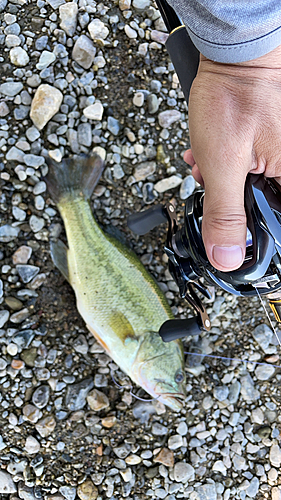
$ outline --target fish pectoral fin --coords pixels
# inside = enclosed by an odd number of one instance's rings
[[[133,341],[138,341],[137,337],[133,328],[131,324],[124,314],[119,311],[113,310],[110,316],[109,321],[109,325],[110,327],[123,343],[123,344],[128,346]]]
[[[51,256],[54,264],[59,270],[67,281],[70,283],[70,280],[68,266],[67,254],[68,250],[67,246],[60,240],[56,240],[58,241],[51,241],[50,244]]]

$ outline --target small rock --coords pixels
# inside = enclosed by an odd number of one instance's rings
[[[52,434],[56,426],[56,422],[54,417],[51,415],[49,415],[45,417],[38,421],[35,427],[37,431],[43,438],[47,437]]]
[[[85,35],[81,35],[76,41],[72,53],[72,57],[79,65],[85,69],[89,69],[93,62],[94,58],[96,54],[96,49],[91,40]]]
[[[102,392],[95,389],[89,393],[87,397],[87,401],[91,409],[95,411],[99,411],[103,409],[108,408],[110,404],[109,403],[108,397],[103,393]]]
[[[68,36],[72,37],[74,34],[76,29],[77,21],[78,7],[76,3],[74,2],[67,2],[59,7],[59,13],[61,21],[60,24],[61,29],[65,31]]]
[[[39,61],[36,65],[36,67],[38,70],[42,70],[46,68],[56,60],[56,57],[54,53],[52,52],[47,51],[43,51],[40,56]]]
[[[0,93],[1,93],[7,96],[12,97],[16,96],[19,92],[20,93],[23,88],[23,84],[20,82],[14,82],[10,81],[0,85]]]
[[[88,29],[92,39],[95,40],[105,40],[109,34],[109,30],[108,29],[103,22],[99,19],[95,19],[88,25]]]
[[[160,452],[154,459],[153,461],[156,462],[161,463],[167,467],[173,467],[174,465],[174,456],[173,452],[166,448],[163,448]]]
[[[248,497],[252,498],[256,498],[256,496],[259,490],[259,481],[257,477],[254,477],[250,482],[249,486],[247,487],[245,491],[248,496]]]
[[[91,389],[93,388],[94,384],[93,379],[89,377],[76,384],[69,385],[67,388],[67,391],[65,399],[65,403],[67,407],[70,411],[74,411],[81,410],[85,406],[86,402],[86,397]]]
[[[127,456],[125,460],[126,464],[131,465],[136,465],[140,463],[141,463],[142,460],[141,457],[138,456],[134,454]]]
[[[30,454],[35,454],[39,452],[40,448],[40,443],[32,436],[28,436],[26,439],[24,448],[27,453]]]
[[[134,95],[133,100],[133,104],[138,107],[142,107],[144,103],[144,93],[142,92],[136,92]]]
[[[174,477],[175,481],[184,483],[188,481],[193,481],[195,476],[195,471],[193,467],[189,464],[185,462],[177,462],[174,467]]]
[[[278,468],[280,467],[281,461],[281,450],[278,444],[273,444],[270,449],[269,459],[272,466]]]
[[[36,127],[32,126],[26,130],[26,136],[30,142],[34,142],[35,141],[40,137],[40,133],[37,129]]]
[[[84,107],[83,113],[86,118],[98,121],[101,121],[102,119],[104,109],[102,104],[99,102],[97,102],[93,104],[85,108]]]
[[[42,412],[37,408],[34,405],[28,404],[23,407],[23,414],[26,420],[27,420],[32,423],[36,423],[42,415]]]
[[[169,35],[170,34],[157,30],[152,30],[151,33],[151,39],[154,41],[163,45],[165,45],[166,42]]]
[[[18,67],[22,67],[26,66],[29,62],[29,57],[27,53],[23,48],[18,46],[11,49],[9,55],[11,63]]]
[[[40,268],[32,265],[17,264],[19,265],[16,265],[16,268],[20,277],[23,282],[23,283],[27,283],[31,281],[38,273],[40,270]]]
[[[76,494],[76,489],[75,487],[67,486],[61,486],[59,489],[60,493],[68,500],[75,500]]]
[[[172,175],[171,177],[164,179],[161,180],[156,183],[154,187],[157,192],[162,193],[166,191],[174,188],[181,184],[182,180],[181,178],[176,175]]]
[[[82,500],[96,500],[98,496],[98,490],[97,488],[90,479],[88,479],[79,485],[77,489],[77,493],[78,497]]]
[[[218,386],[214,388],[214,396],[218,401],[222,401],[226,400],[228,396],[229,390],[227,386]]]
[[[254,330],[252,334],[257,343],[258,343],[265,353],[267,353],[267,349],[269,346],[272,336],[272,330],[268,325],[264,324],[259,324]]]
[[[155,407],[151,404],[147,402],[137,401],[133,407],[133,415],[135,418],[140,420],[140,423],[147,423],[151,415],[156,413]]]
[[[42,218],[35,215],[31,215],[29,222],[30,227],[33,232],[36,233],[40,231],[44,226],[45,224],[45,220]]]
[[[32,248],[28,246],[24,245],[23,245],[17,249],[14,253],[12,257],[12,260],[14,265],[21,264],[27,264],[27,263],[31,256],[32,252]]]
[[[167,427],[166,427],[161,424],[157,422],[152,425],[152,434],[156,436],[162,436],[167,434],[168,432],[168,431]]]
[[[126,24],[124,28],[124,30],[129,39],[135,39],[139,36],[138,35],[137,31],[132,28],[128,25]]]
[[[8,321],[9,317],[10,314],[8,310],[1,310],[0,313],[0,328],[2,328],[5,324]]]
[[[183,447],[183,439],[181,435],[176,434],[171,436],[170,437],[168,441],[168,447],[170,450],[174,450],[180,448],[182,445]]]
[[[196,490],[198,497],[196,500],[217,500],[217,493],[215,483],[211,482],[213,483],[206,483],[197,487]]]
[[[17,227],[13,227],[7,224],[0,227],[0,242],[7,243],[12,241],[16,239],[19,233],[20,229]]]
[[[260,394],[258,390],[255,387],[253,380],[248,372],[247,375],[242,376],[240,380],[241,380],[241,395],[245,401],[251,402],[259,399]]]
[[[131,0],[119,0],[119,7],[121,11],[128,10],[130,9],[131,4]]]
[[[150,6],[150,0],[133,0],[133,7],[137,10],[144,10],[149,8]]]
[[[1,101],[0,104],[0,117],[4,117],[8,115],[10,111],[8,105],[3,101]]]
[[[46,385],[40,385],[34,392],[32,396],[32,401],[35,406],[40,409],[44,408],[48,403],[50,394],[50,387]]]
[[[227,470],[225,465],[222,460],[217,460],[219,461],[214,462],[212,469],[213,471],[222,473],[224,475],[226,474]]]
[[[159,107],[159,103],[158,99],[156,95],[152,93],[153,94],[149,94],[147,98],[148,111],[150,114],[154,114],[158,111]]]
[[[174,123],[180,120],[181,116],[181,114],[179,111],[175,110],[168,110],[166,111],[160,112],[158,116],[159,124],[162,128],[168,128]]]
[[[192,175],[189,175],[183,179],[180,189],[180,198],[184,200],[188,198],[193,192],[195,188],[195,181]]]
[[[135,169],[133,175],[135,179],[136,183],[147,178],[148,176],[153,174],[156,170],[156,162],[152,161],[145,161],[147,162],[140,163]]]
[[[263,380],[261,381],[267,380],[274,375],[275,371],[275,370],[274,366],[267,364],[269,365],[258,365],[255,370],[255,374],[258,380]]]
[[[107,124],[107,128],[113,135],[117,136],[120,130],[120,124],[118,120],[111,116],[109,116],[108,119]]]
[[[47,84],[41,84],[37,89],[34,97],[32,103],[31,107],[30,116],[34,124],[39,130],[43,129],[46,124],[59,110],[61,103],[62,103],[63,95],[60,90]]]
[[[15,484],[13,480],[11,475],[6,472],[0,470],[0,493],[6,495],[14,493],[18,492]],[[0,5],[1,7],[1,3]]]
[[[237,403],[241,388],[241,385],[239,381],[235,381],[230,385],[229,390],[228,401],[229,399],[230,404],[234,404]]]
[[[125,443],[117,447],[113,448],[114,453],[121,459],[125,459],[129,454],[131,450],[131,445],[127,444],[129,443]]]
[[[281,487],[273,487],[272,489],[271,496],[271,500],[281,500]]]

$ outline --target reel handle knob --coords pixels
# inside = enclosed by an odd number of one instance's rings
[[[160,336],[164,342],[169,342],[181,338],[189,336],[194,336],[200,334],[202,328],[199,323],[197,317],[186,319],[178,319],[168,320],[161,325],[159,332]]]
[[[127,222],[128,227],[136,234],[140,235],[144,235],[157,226],[163,223],[163,222],[167,222],[167,218],[164,205],[158,204],[144,211],[132,214],[128,217]]]

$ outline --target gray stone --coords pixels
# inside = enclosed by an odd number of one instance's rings
[[[63,29],[70,38],[74,35],[76,29],[77,21],[78,7],[76,3],[74,2],[67,2],[59,7],[59,13],[61,21],[60,24],[61,29]]]
[[[159,103],[158,99],[156,95],[152,93],[153,94],[149,94],[147,98],[148,110],[149,113],[152,114],[156,113],[158,111],[159,107]]]
[[[10,494],[18,492],[15,484],[13,480],[11,475],[6,472],[0,470],[0,493],[7,495]]]
[[[3,12],[5,9],[7,4],[7,0],[0,0],[0,12]]]
[[[19,275],[23,283],[27,283],[31,281],[38,273],[40,270],[40,268],[36,266],[30,265],[18,264],[16,267]]]
[[[164,179],[161,180],[156,183],[154,187],[157,192],[162,193],[168,190],[173,189],[181,184],[182,180],[181,178],[176,175],[172,175],[171,177]]]
[[[214,397],[219,401],[223,401],[227,399],[229,392],[229,388],[226,386],[218,386],[214,388]]]
[[[145,161],[147,162],[143,162],[136,166],[136,167],[133,174],[134,177],[136,182],[138,182],[142,180],[145,180],[148,176],[153,174],[156,170],[156,162],[152,161]]]
[[[217,493],[215,485],[215,483],[211,482],[213,483],[206,483],[197,487],[196,490],[196,492],[198,496],[198,500],[217,500]]]
[[[264,381],[267,380],[273,376],[275,372],[275,367],[269,364],[267,365],[258,365],[255,370],[255,374],[258,380]]]
[[[142,92],[136,92],[134,95],[133,100],[133,104],[138,107],[142,107],[144,103],[144,93]]]
[[[37,89],[34,97],[32,103],[31,107],[30,116],[34,124],[39,130],[43,129],[46,124],[59,110],[60,106],[62,102],[63,96],[59,89],[47,84],[41,84]]]
[[[235,381],[230,385],[229,390],[228,401],[229,399],[230,404],[236,404],[238,400],[241,388],[241,384],[239,381]]]
[[[40,409],[44,408],[48,403],[50,394],[50,387],[46,385],[40,385],[34,392],[32,396],[32,401],[35,406]]]
[[[257,477],[254,477],[250,482],[250,483],[246,490],[245,491],[249,498],[255,498],[259,490],[259,481]]]
[[[36,140],[40,137],[40,133],[36,127],[32,126],[26,130],[26,136],[30,142],[34,142]]]
[[[166,427],[161,424],[157,422],[155,422],[152,426],[152,434],[158,436],[162,436],[167,434],[168,432],[168,431],[167,427]]]
[[[55,61],[56,57],[54,53],[52,52],[47,51],[43,51],[40,56],[39,61],[36,65],[36,67],[38,70],[42,70],[46,68]]]
[[[0,117],[4,117],[8,115],[10,111],[8,105],[7,106],[6,102],[2,101],[0,103]]]
[[[14,111],[14,116],[16,120],[24,120],[28,115],[30,108],[29,106],[26,106],[22,104],[15,108]]]
[[[25,448],[24,446],[25,451],[29,454],[35,454],[39,452],[40,448],[40,443],[32,436],[28,436],[26,439],[25,444]]]
[[[94,58],[96,54],[96,49],[92,41],[85,35],[81,35],[76,41],[72,53],[72,57],[79,65],[85,69],[89,69],[93,62]]]
[[[98,102],[86,107],[83,111],[83,113],[86,118],[98,121],[101,121],[103,114],[104,109],[102,103]]]
[[[26,217],[26,212],[18,207],[17,206],[13,206],[12,209],[12,213],[15,219],[19,221],[24,221]]]
[[[86,404],[86,398],[90,390],[94,387],[94,383],[93,378],[89,377],[76,384],[70,385],[67,387],[67,391],[65,399],[65,404],[70,411],[81,410]]]
[[[120,164],[115,164],[113,167],[113,174],[114,178],[118,180],[119,179],[123,178],[125,174]]]
[[[138,10],[142,10],[141,11],[149,8],[150,6],[150,0],[133,0],[133,7]]]
[[[92,128],[90,123],[80,123],[78,127],[78,134],[77,136],[79,144],[83,145],[87,147],[90,147],[92,143]]]
[[[192,175],[189,175],[183,179],[180,189],[180,198],[184,200],[188,198],[193,192],[195,188],[195,181]]]
[[[46,1],[54,10],[58,8],[60,6],[65,3],[65,0],[46,0]]]
[[[20,350],[28,348],[32,341],[35,335],[36,331],[31,329],[25,329],[27,330],[22,330],[14,335],[13,336],[13,342],[18,346]]]
[[[271,496],[272,494],[271,499],[272,500],[281,500],[281,487],[273,487],[272,489]]]
[[[18,67],[25,67],[29,62],[29,57],[26,51],[21,47],[15,47],[11,49],[9,54],[10,60],[12,64]]]
[[[23,162],[24,154],[21,150],[14,146],[13,145],[9,151],[8,151],[6,155],[6,159],[9,161],[14,161]]]
[[[1,310],[0,313],[0,328],[2,328],[8,320],[9,318],[9,311],[7,310]]]
[[[16,96],[19,92],[20,93],[23,88],[23,84],[20,82],[16,82],[10,81],[0,85],[0,93],[1,93],[7,96],[12,97]]]
[[[185,482],[194,480],[195,472],[194,468],[189,464],[185,462],[177,462],[174,467],[174,477],[175,481],[185,483]]]
[[[136,419],[140,420],[140,423],[147,423],[150,418],[150,416],[156,413],[155,407],[150,403],[148,402],[137,401],[133,407],[133,414]]]
[[[119,121],[115,118],[109,115],[107,123],[107,128],[113,135],[117,136],[120,130],[120,125]]]
[[[258,343],[265,353],[267,352],[267,347],[268,349],[272,336],[272,330],[268,325],[264,324],[259,324],[254,330],[252,334],[257,343]]]
[[[270,449],[269,459],[271,464],[273,467],[277,467],[279,469],[281,462],[281,450],[278,444],[273,444]]]
[[[7,224],[0,227],[0,242],[7,243],[16,239],[19,233],[20,229],[17,227],[13,227]]]
[[[28,166],[36,169],[43,165],[45,161],[44,157],[32,154],[25,154],[23,158],[24,163]]]
[[[247,374],[243,376],[240,378],[241,382],[241,395],[245,401],[250,402],[254,401],[259,399],[260,394],[258,390],[256,389],[252,378],[248,372]]]
[[[76,489],[75,487],[67,486],[61,486],[59,489],[60,493],[68,500],[75,500],[76,494]]]
[[[29,222],[29,223],[31,230],[35,233],[39,232],[44,226],[45,224],[45,220],[42,218],[38,217],[34,215],[31,215]]]
[[[48,37],[47,35],[43,35],[35,40],[35,46],[36,50],[41,51],[46,48],[46,47],[48,43]]]
[[[108,29],[103,22],[99,19],[95,19],[88,25],[88,29],[92,39],[95,40],[102,40],[106,39],[109,33]]]
[[[168,128],[174,123],[180,120],[181,116],[181,114],[179,111],[175,110],[168,110],[160,113],[159,113],[158,117],[159,125],[163,128]]]

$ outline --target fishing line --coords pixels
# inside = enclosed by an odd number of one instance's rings
[[[207,357],[212,358],[225,360],[236,361],[243,363],[250,363],[260,365],[268,366],[272,366],[276,368],[281,368],[281,365],[277,365],[269,363],[260,362],[242,359],[238,358],[225,357],[223,356],[213,355],[203,354],[205,353],[188,352],[184,351],[184,354],[192,355],[197,356]]]
[[[132,387],[130,384],[130,395],[139,400],[145,402],[151,402],[155,400],[159,399],[160,396],[156,397],[158,398],[146,399],[142,398],[136,395],[132,392]],[[116,386],[121,389],[124,389],[125,387],[119,384],[116,380],[113,374],[113,369],[111,364],[108,366],[110,367],[111,377]]]
[[[272,329],[278,342],[280,347],[281,347],[281,342],[274,327],[270,317],[264,303],[260,294],[257,287],[255,287],[257,293],[259,297],[262,304],[263,308],[270,323]]]

